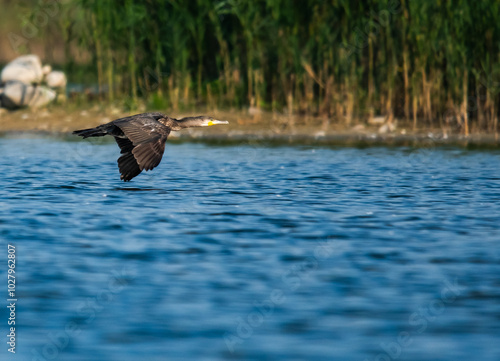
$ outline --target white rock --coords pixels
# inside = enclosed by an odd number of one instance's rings
[[[380,134],[384,134],[391,133],[395,131],[397,127],[397,123],[395,122],[390,122],[385,124],[384,124],[380,127],[378,131]]]
[[[39,84],[43,80],[43,76],[42,65],[40,59],[37,55],[25,55],[17,58],[12,61],[5,66],[0,75],[0,82],[5,83],[11,81],[18,81],[27,84],[32,84],[34,83]]]
[[[390,132],[388,124],[384,124],[379,128],[378,133],[381,134],[386,134]]]
[[[50,73],[52,72],[52,67],[49,65],[44,65],[42,68],[42,72],[44,76],[46,76]]]
[[[385,123],[387,119],[386,116],[376,116],[368,120],[368,123],[372,125],[378,125],[383,124]]]
[[[35,108],[44,106],[53,101],[56,96],[56,92],[46,87],[34,85],[28,85],[21,82],[9,82],[5,84],[4,91],[2,95],[2,105],[7,108],[13,109],[20,107],[27,106]]]
[[[61,71],[51,71],[46,77],[46,82],[49,87],[54,88],[65,88],[67,84],[67,79],[65,74]]]

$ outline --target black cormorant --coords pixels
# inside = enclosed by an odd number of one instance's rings
[[[118,165],[122,181],[128,181],[140,174],[142,170],[151,170],[157,166],[161,161],[165,148],[165,143],[169,134],[172,130],[177,131],[186,128],[208,126],[219,124],[228,124],[228,122],[214,119],[206,116],[188,117],[178,120],[167,116],[161,113],[144,113],[114,120],[114,121],[93,128],[75,131],[72,133],[86,138],[109,135],[113,136],[121,150],[121,155],[118,159]]]

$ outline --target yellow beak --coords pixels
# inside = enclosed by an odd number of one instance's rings
[[[216,120],[212,120],[208,122],[208,126],[216,125],[221,124],[229,124],[229,122],[227,121]]]

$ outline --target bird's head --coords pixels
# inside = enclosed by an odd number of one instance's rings
[[[227,121],[219,120],[215,119],[212,117],[205,116],[201,116],[200,122],[200,126],[209,126],[223,124],[229,124],[229,122]]]

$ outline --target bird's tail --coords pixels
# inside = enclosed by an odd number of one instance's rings
[[[84,137],[82,138],[94,137],[105,136],[107,133],[98,127],[96,128],[92,128],[80,130],[73,131],[72,135],[73,134],[80,136]]]

